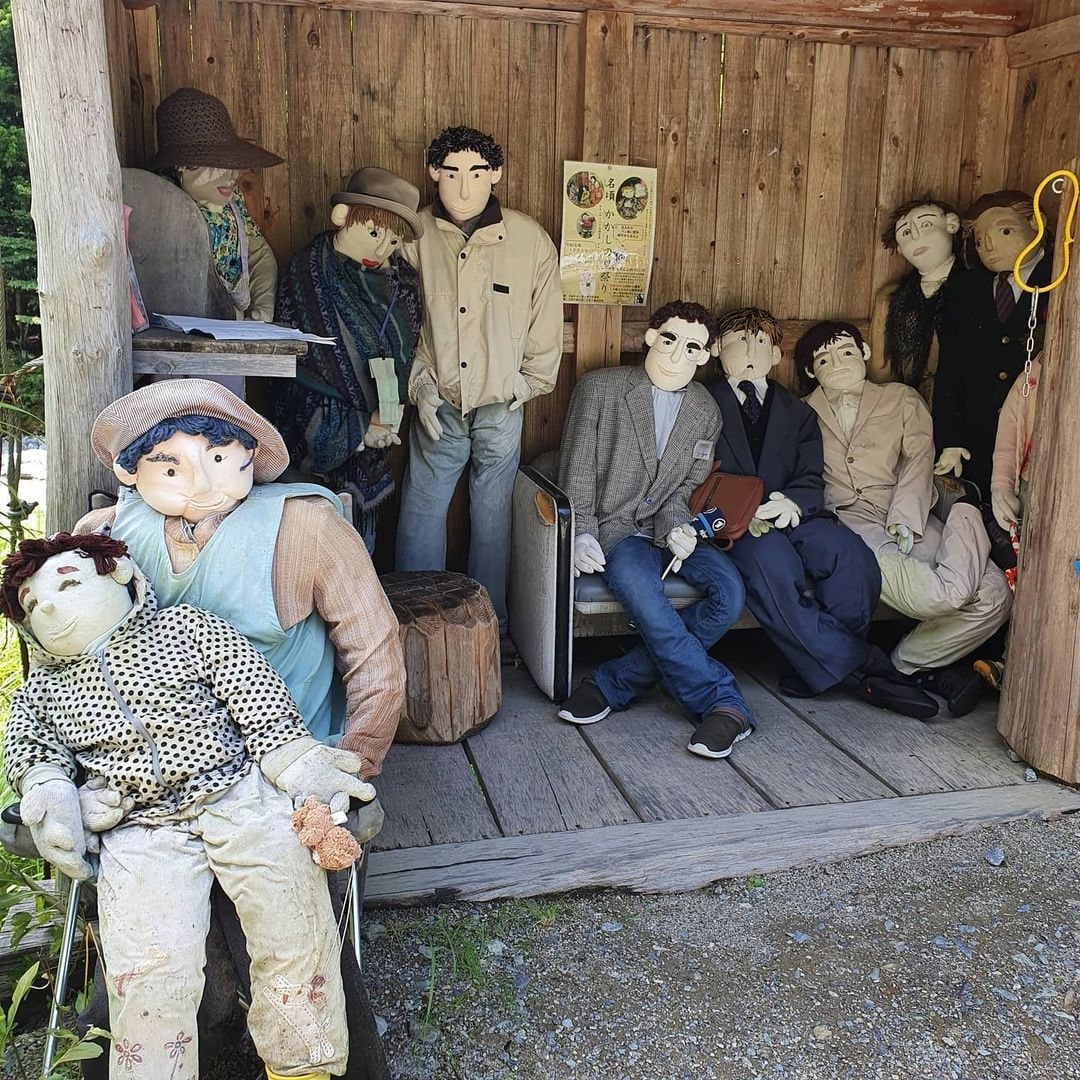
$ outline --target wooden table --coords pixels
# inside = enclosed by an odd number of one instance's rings
[[[218,340],[198,335],[153,327],[132,336],[133,375],[202,376],[262,376],[295,378],[297,358],[307,355],[308,342],[283,340],[255,341]]]

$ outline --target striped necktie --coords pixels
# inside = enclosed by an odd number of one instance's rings
[[[1004,271],[998,274],[995,286],[995,305],[998,318],[1001,323],[1006,323],[1015,308],[1016,302],[1011,281],[1011,271]]]

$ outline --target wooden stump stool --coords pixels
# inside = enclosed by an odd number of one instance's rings
[[[462,574],[443,571],[394,572],[380,578],[399,623],[407,677],[406,704],[394,740],[398,742],[440,744],[454,743],[485,725],[501,706],[501,664],[498,622],[487,593],[479,583]]]

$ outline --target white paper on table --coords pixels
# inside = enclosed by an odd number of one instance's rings
[[[245,340],[256,341],[279,340],[302,341],[321,344],[335,344],[336,338],[323,337],[280,325],[252,320],[213,319],[178,315],[165,315],[153,312],[153,325],[185,333],[195,332],[204,334],[218,340]]]

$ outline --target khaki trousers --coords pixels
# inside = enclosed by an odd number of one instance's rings
[[[291,828],[291,801],[254,769],[227,791],[186,810],[159,826],[123,825],[103,835],[98,886],[101,941],[106,965],[112,1035],[110,1076],[127,1080],[198,1080],[197,1010],[201,999],[212,882],[216,878],[235,905],[247,940],[252,994],[247,1026],[264,1063],[279,1076],[306,1076],[315,1071],[343,1075],[348,1054],[345,1002],[339,963],[340,943],[325,876]]]

